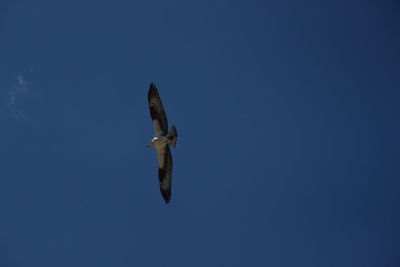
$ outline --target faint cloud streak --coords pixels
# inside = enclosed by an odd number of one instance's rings
[[[6,106],[10,113],[17,119],[24,119],[28,116],[22,111],[21,106],[25,97],[25,96],[28,92],[29,88],[28,84],[23,78],[20,74],[17,77],[17,82],[14,86],[9,92],[9,100]]]

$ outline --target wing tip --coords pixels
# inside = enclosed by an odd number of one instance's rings
[[[153,83],[150,83],[148,94],[148,101],[150,102],[153,97],[159,98],[158,90],[156,84],[152,82]]]
[[[157,92],[158,91],[157,87],[155,83],[151,82],[149,88],[149,92],[153,91],[151,92]]]
[[[167,191],[163,191],[163,190],[161,191],[162,197],[163,197],[166,204],[170,204],[169,203],[171,200],[171,193]]]

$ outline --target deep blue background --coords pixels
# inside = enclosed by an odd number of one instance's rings
[[[399,267],[400,183],[400,5],[395,1],[130,1],[93,1],[69,0],[3,1],[0,5],[0,266],[22,267],[153,266],[361,266]],[[147,90],[150,82],[157,83],[171,124],[175,124],[180,134],[178,146],[173,152],[174,162],[173,200],[166,206],[159,192],[155,152],[144,145],[154,136],[147,105]]]

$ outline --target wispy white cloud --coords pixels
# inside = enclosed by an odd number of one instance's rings
[[[17,82],[9,92],[9,99],[7,104],[7,108],[12,115],[17,119],[24,119],[27,117],[26,115],[21,108],[24,99],[26,94],[28,93],[29,87],[28,83],[25,81],[21,75],[17,75]]]

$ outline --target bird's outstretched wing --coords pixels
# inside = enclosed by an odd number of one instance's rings
[[[157,150],[158,160],[158,173],[161,193],[166,203],[169,203],[171,199],[172,174],[173,164],[171,152],[168,145],[166,145],[166,146]]]
[[[167,135],[168,129],[168,123],[166,114],[163,107],[161,99],[158,93],[157,87],[152,83],[151,82],[150,87],[148,93],[148,101],[150,112],[151,117],[153,124],[155,136],[163,136]]]

